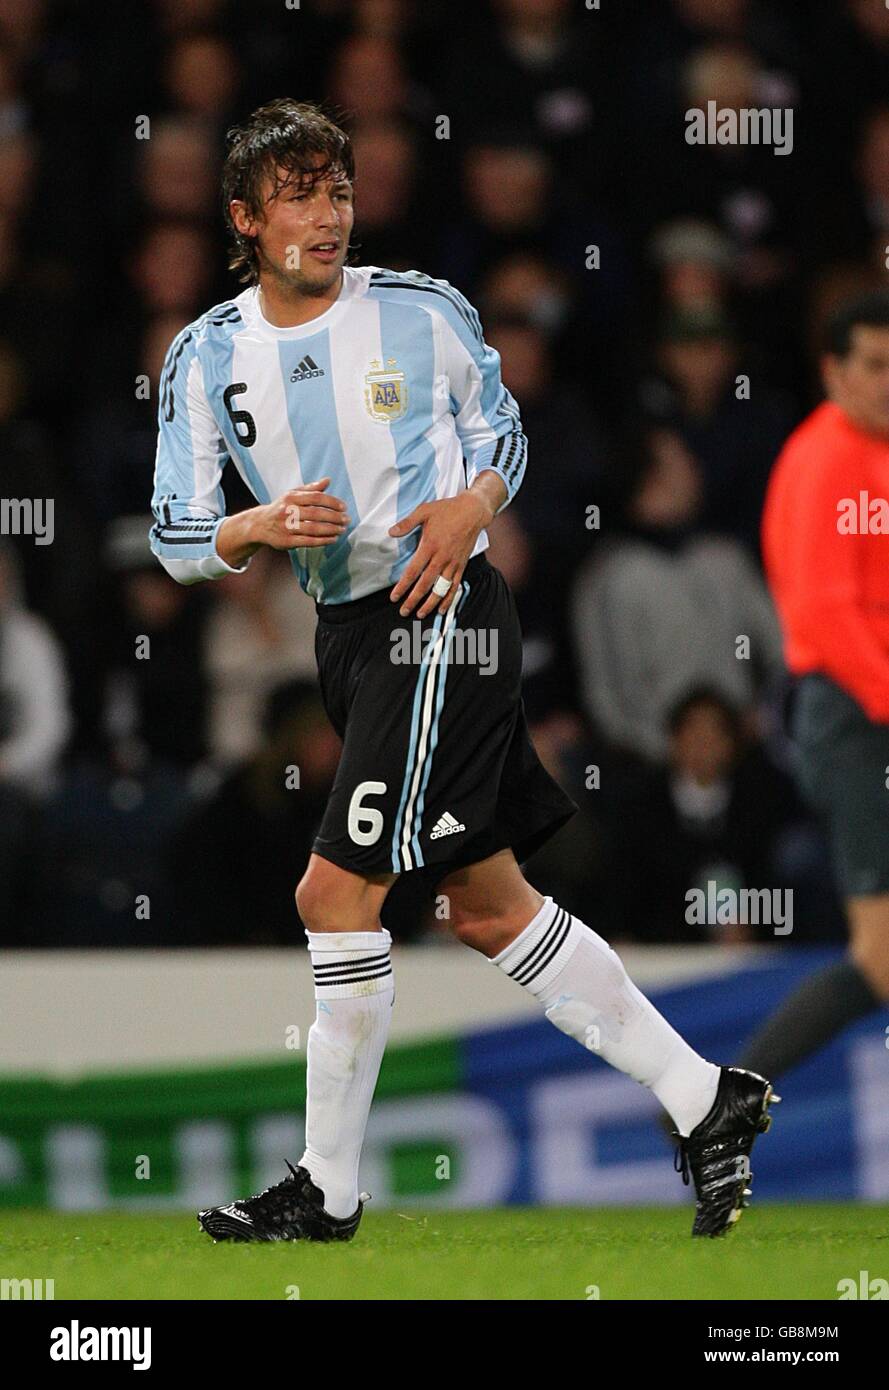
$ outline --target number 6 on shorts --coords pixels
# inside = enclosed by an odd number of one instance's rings
[[[387,783],[378,781],[363,781],[356,787],[349,804],[348,815],[348,831],[351,839],[357,844],[364,846],[372,845],[380,838],[384,825],[384,817],[379,809],[362,806],[361,801],[364,796],[385,794],[387,790]],[[362,824],[369,827],[362,830]]]

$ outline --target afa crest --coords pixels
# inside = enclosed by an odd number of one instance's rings
[[[404,372],[398,370],[395,358],[389,358],[384,366],[381,360],[375,358],[371,363],[371,370],[365,375],[365,405],[372,419],[387,423],[398,419],[405,415],[407,407],[407,388]]]

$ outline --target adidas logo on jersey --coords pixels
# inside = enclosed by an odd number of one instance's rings
[[[325,372],[317,366],[311,357],[307,355],[297,365],[290,378],[291,383],[324,376]]]
[[[451,814],[446,812],[439,819],[433,828],[430,833],[430,839],[437,839],[449,835],[465,831],[466,829],[465,825],[458,822]]]

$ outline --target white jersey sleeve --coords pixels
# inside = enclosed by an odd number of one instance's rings
[[[244,571],[230,566],[216,553],[216,537],[226,513],[221,483],[222,471],[228,459],[227,448],[207,399],[193,327],[179,334],[168,351],[161,376],[158,421],[159,429],[152,506],[155,521],[150,533],[151,549],[169,574],[180,583],[188,584]]]
[[[507,497],[499,510],[503,510],[515,496],[524,476],[527,456],[527,440],[522,429],[517,403],[501,381],[499,353],[484,341],[478,314],[460,292],[448,285],[448,290],[461,311],[459,320],[452,317],[442,320],[444,358],[457,431],[466,459],[469,484],[482,472],[491,469],[500,476],[507,488]]]

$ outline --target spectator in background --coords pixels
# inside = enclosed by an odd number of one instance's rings
[[[34,199],[40,150],[38,138],[26,130],[0,136],[0,322],[5,336],[13,343],[28,375],[31,401],[46,420],[67,420],[75,406],[74,373],[49,369],[51,364],[69,364],[78,336],[78,306],[76,281],[65,261],[65,247],[47,250],[48,230],[55,219],[35,216]]]
[[[589,327],[585,320],[572,275],[559,267],[536,249],[526,249],[508,254],[494,264],[481,281],[478,299],[486,321],[497,317],[526,319],[546,335],[553,358],[559,362],[560,380],[575,383],[599,406],[602,397],[602,384],[596,370],[597,348],[590,342]]]
[[[225,766],[254,755],[261,739],[263,711],[271,691],[289,679],[315,677],[314,637],[317,620],[314,605],[295,581],[290,563],[265,547],[259,550],[243,574],[222,577],[212,590],[213,605],[206,625],[204,663],[210,684],[209,733],[210,751],[215,761]]]
[[[34,796],[44,795],[49,789],[71,726],[67,696],[67,682],[61,649],[46,623],[25,607],[20,589],[18,570],[11,548],[5,544],[0,549],[0,784]]]
[[[133,514],[144,500],[145,481],[153,469],[157,442],[156,418],[160,375],[168,346],[189,320],[180,312],[161,312],[148,319],[136,344],[131,333],[118,339],[119,356],[112,368],[111,334],[103,347],[109,367],[107,396],[100,402],[92,402],[84,413],[80,431],[76,434],[74,457],[79,481],[89,502],[89,513],[104,526],[119,516]]]
[[[509,508],[496,518],[489,530],[488,559],[504,576],[514,596],[522,627],[523,647],[522,668],[524,697],[535,711],[548,710],[554,701],[559,708],[565,699],[570,682],[561,663],[563,640],[554,616],[553,605],[546,603],[546,590],[536,579],[543,571],[536,561],[535,547],[518,514]]]
[[[377,34],[358,32],[341,43],[334,56],[327,86],[328,101],[346,110],[352,118],[355,131],[366,121],[402,120],[415,125],[419,134],[424,126],[428,132],[432,115],[429,94],[411,79],[398,44]]]
[[[841,164],[846,161],[864,112],[885,101],[889,92],[889,11],[885,5],[865,0],[841,0],[836,4],[821,7],[803,31],[810,47],[813,82],[818,101],[814,115],[818,122],[819,143],[827,154],[835,177],[842,178]],[[828,64],[823,61],[826,54],[831,58]]]
[[[7,543],[15,550],[18,588],[24,604],[52,624],[59,636],[68,641],[93,579],[94,561],[90,552],[91,526],[83,502],[68,471],[59,466],[56,437],[34,408],[30,376],[16,347],[8,340],[0,339],[0,499],[22,500],[52,508],[52,544],[35,544],[34,536],[11,525]]]
[[[793,111],[794,90],[775,90],[774,73],[766,72],[753,48],[745,43],[721,41],[693,48],[683,57],[671,105],[659,120],[653,114],[650,101],[643,99],[634,152],[639,159],[628,197],[637,201],[636,219],[644,229],[682,216],[713,223],[729,240],[733,248],[735,281],[740,298],[745,333],[764,352],[771,349],[773,373],[793,370],[786,348],[793,342],[800,245],[805,239],[802,199],[807,187],[795,141],[793,155],[777,156],[772,145],[747,143],[686,143],[688,111],[706,111],[711,100],[719,111],[740,111],[765,107]]]
[[[131,326],[134,315],[146,316],[159,313],[178,314],[188,320],[194,316],[197,304],[205,301],[211,279],[211,242],[201,225],[177,220],[160,220],[147,225],[127,263],[128,275],[139,303],[131,305],[128,320]]]
[[[201,26],[208,25],[221,19],[229,4],[229,0],[152,0],[152,6],[159,26],[164,36],[172,38],[181,33],[188,33]]]
[[[34,890],[41,874],[35,860],[43,801],[52,790],[61,755],[71,729],[63,654],[49,626],[25,605],[20,586],[19,566],[11,544],[0,542],[0,943],[5,947],[34,944],[36,918]]]
[[[728,307],[735,261],[734,251],[730,239],[712,224],[690,218],[675,220],[658,229],[651,242],[650,253],[659,275],[658,298],[663,308],[675,312],[690,312]]]
[[[531,698],[525,697],[529,721],[529,731],[536,751],[547,771],[575,800],[579,811],[528,862],[529,871],[550,886],[550,895],[569,905],[568,909],[609,936],[615,922],[608,912],[610,898],[607,885],[615,870],[609,851],[598,795],[592,796],[588,779],[590,752],[582,719],[570,708],[565,688],[546,705],[542,705],[531,684]]]
[[[18,59],[22,61],[34,54],[38,47],[46,26],[48,7],[46,0],[0,0],[0,26]]]
[[[791,399],[784,393],[769,387],[742,357],[741,347],[731,323],[717,307],[704,308],[672,314],[662,326],[656,350],[661,376],[645,385],[642,401],[650,412],[664,414],[680,433],[702,468],[703,495],[700,525],[707,530],[737,539],[756,557],[759,553],[759,521],[770,469],[796,419]]]
[[[831,215],[841,214],[845,220],[844,250],[851,257],[872,256],[877,266],[885,272],[886,245],[889,240],[889,104],[880,104],[868,113],[859,137],[854,165],[855,186],[852,198],[839,200],[831,209]]]
[[[661,763],[669,752],[666,731],[669,711],[692,689],[703,684],[717,691],[750,718],[768,679],[782,672],[780,635],[771,602],[753,561],[737,542],[697,531],[703,497],[702,470],[675,430],[648,429],[641,443],[637,482],[631,485],[623,535],[602,542],[601,550],[582,567],[573,592],[573,629],[583,702],[590,721],[616,747],[637,758]],[[749,652],[738,644],[741,637],[749,638]]]
[[[18,227],[29,209],[36,179],[38,150],[39,146],[36,138],[25,130],[19,128],[4,135],[0,140],[0,215],[11,220],[14,226]]]
[[[885,6],[876,6],[869,4],[867,0],[845,0],[846,10],[856,29],[862,44],[860,51],[862,60],[867,53],[871,56],[874,68],[879,71],[884,79],[883,91],[889,86],[889,17]]]
[[[558,373],[549,335],[526,315],[493,312],[486,315],[487,342],[500,354],[502,379],[517,401],[521,401],[523,426],[535,462],[511,508],[534,545],[536,570],[548,574],[545,602],[550,621],[563,610],[573,570],[589,547],[590,533],[586,526],[588,505],[602,503],[603,465],[608,445],[603,425],[590,410],[582,392]]]
[[[889,106],[885,102],[889,84],[881,93],[883,103],[870,108],[856,129],[850,131],[850,145],[855,142],[855,155],[847,180],[840,165],[835,171],[840,182],[840,192],[818,208],[819,235],[809,253],[819,271],[809,293],[807,349],[810,394],[814,400],[820,395],[821,348],[831,319],[843,304],[884,288],[886,281],[886,261],[889,244]],[[889,42],[885,56],[889,78]],[[889,10],[883,22],[889,31]]]
[[[360,247],[359,262],[395,269],[419,269],[427,272],[430,261],[428,224],[421,214],[425,201],[418,196],[417,140],[410,127],[400,121],[371,119],[360,125],[353,139],[356,168],[356,228],[352,236],[352,245]]]
[[[176,893],[173,928],[177,939],[190,943],[289,944],[297,942],[299,926],[292,895],[295,866],[307,858],[338,763],[340,744],[327,719],[314,682],[290,682],[269,696],[263,722],[264,739],[248,760],[231,771],[214,795],[197,807],[176,836],[171,848],[168,875]],[[215,886],[212,896],[205,889],[211,882]]]
[[[149,370],[145,364],[145,341],[151,337],[151,322],[158,317],[165,326],[175,319],[180,328],[195,318],[198,302],[205,302],[212,289],[211,240],[202,224],[168,218],[150,221],[125,243],[126,251],[123,267],[127,279],[118,305],[108,310],[87,350],[92,375],[103,382],[105,390],[113,403],[128,410],[135,398],[142,415],[151,416],[152,425],[156,424],[156,377],[151,376],[152,398],[147,398],[143,389],[137,394],[137,379]],[[99,404],[91,399],[87,409],[95,412]]]
[[[776,157],[772,146],[735,143],[685,145],[685,159],[678,159],[669,173],[673,189],[687,209],[696,204],[701,214],[716,222],[732,237],[738,251],[738,277],[752,291],[780,285],[789,273],[788,244],[793,231],[793,197],[798,188],[791,157]],[[741,111],[758,108],[762,104],[763,76],[754,51],[741,43],[722,43],[703,46],[690,56],[684,72],[683,108],[706,110],[708,101],[715,101],[717,110]],[[684,118],[676,122],[684,138]],[[680,189],[679,180],[683,175],[688,182]]]
[[[207,610],[205,596],[171,581],[157,566],[147,544],[149,524],[142,515],[118,518],[109,528],[106,545],[106,563],[119,577],[115,608],[109,616],[110,643],[104,705],[104,726],[117,766],[137,773],[152,760],[186,770],[195,766],[207,752],[207,681],[204,669],[195,659],[195,652],[201,650]]]
[[[219,130],[228,123],[235,110],[241,77],[237,57],[227,39],[211,32],[189,32],[174,40],[167,52],[163,68],[163,80],[170,104],[176,111],[205,119]]]
[[[818,237],[809,239],[801,248],[810,274],[855,266],[869,271],[872,279],[885,281],[887,246],[889,239],[889,92],[889,87],[880,94],[881,99],[860,113],[850,128],[842,153],[834,155],[831,168],[833,186],[831,196],[826,197],[817,183],[811,188],[805,214],[818,222]]]
[[[550,194],[553,172],[548,157],[531,131],[514,127],[510,129],[496,128],[477,136],[465,153],[462,165],[467,216],[458,224],[446,223],[440,230],[440,246],[436,248],[445,278],[458,282],[467,279],[475,281],[497,261],[513,251],[535,249],[544,243],[553,259],[560,260],[569,253],[564,222],[557,228]]]
[[[670,0],[670,6],[681,25],[698,34],[724,38],[741,38],[745,36],[750,17],[750,0]]]
[[[176,116],[153,121],[150,138],[142,142],[138,185],[147,215],[179,218],[211,218],[216,210],[216,181],[217,153],[211,127],[201,118],[193,116]]]
[[[692,46],[704,40],[742,41],[748,44],[760,60],[768,64],[774,80],[782,84],[789,100],[795,95],[793,81],[798,62],[798,45],[793,39],[786,19],[769,0],[669,0],[669,6],[659,7],[672,12],[671,18],[680,44]]]
[[[166,322],[177,318],[181,327],[194,319],[198,302],[205,302],[212,289],[211,240],[202,224],[166,218],[148,222],[127,244],[123,267],[126,279],[119,305],[107,311],[89,351],[91,373],[106,384],[112,400],[132,399],[136,391],[136,377],[144,371],[140,329],[148,333],[152,319],[162,316]],[[144,392],[138,398],[146,410]]]
[[[495,264],[482,282],[482,295],[487,314],[523,317],[560,343],[563,332],[570,328],[574,311],[572,278],[535,249],[506,256]]]
[[[29,106],[21,85],[19,71],[13,48],[4,33],[0,29],[0,139],[5,140],[27,129],[30,115]]]
[[[709,882],[718,889],[772,889],[792,886],[792,872],[782,853],[788,834],[807,819],[788,776],[771,765],[758,745],[745,737],[738,712],[719,692],[705,689],[691,690],[668,715],[668,759],[665,765],[647,771],[613,808],[615,937],[636,941],[690,943],[711,940],[726,944],[772,937],[772,927],[734,919],[728,923],[688,921],[688,891],[698,889],[706,896]],[[806,923],[797,921],[796,927],[805,933]]]
[[[461,167],[463,186],[462,216],[441,224],[434,254],[439,274],[453,283],[479,284],[503,262],[544,257],[552,272],[560,274],[582,330],[582,350],[567,357],[567,371],[586,369],[588,376],[618,379],[629,291],[628,268],[621,238],[598,207],[587,204],[579,210],[571,197],[573,183],[571,170],[555,165],[534,130],[519,120],[509,125],[502,123],[478,134],[466,151]]]
[[[536,140],[544,146],[560,169],[571,170],[572,186],[568,195],[581,207],[589,195],[595,173],[601,173],[607,158],[605,123],[596,120],[597,106],[608,102],[607,69],[599,60],[598,26],[585,23],[568,0],[494,0],[494,26],[480,25],[467,44],[462,33],[460,44],[447,54],[442,80],[443,109],[453,113],[454,134],[461,148],[475,141],[478,130],[502,121],[505,112],[517,111],[517,93],[521,94],[520,109]]]

